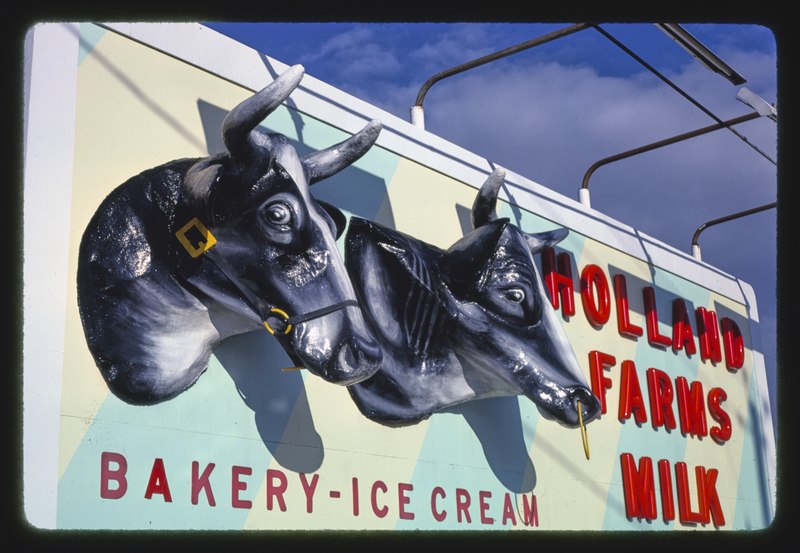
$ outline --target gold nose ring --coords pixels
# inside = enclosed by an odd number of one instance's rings
[[[590,458],[589,446],[587,432],[586,427],[584,424],[583,420],[581,407],[580,400],[577,400],[577,407],[579,424],[581,432],[581,435],[585,456],[588,461]]]

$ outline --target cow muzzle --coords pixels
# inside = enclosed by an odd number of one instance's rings
[[[353,336],[350,341],[343,344],[339,349],[335,361],[329,369],[326,374],[321,375],[324,379],[344,385],[356,384],[374,375],[381,366],[382,356],[382,351],[378,343],[371,339],[367,339],[359,336]]]
[[[582,424],[586,424],[599,416],[601,408],[600,402],[589,389],[581,385],[563,389],[558,395],[540,393],[529,396],[544,417],[551,420],[555,420],[570,428],[577,428]]]
[[[348,300],[302,315],[288,317],[278,314],[268,317],[264,323],[268,330],[281,341],[285,348],[299,368],[303,368],[329,382],[345,386],[357,383],[374,375],[380,368],[383,356],[380,346],[367,332],[364,324],[356,324],[362,320],[360,313],[342,314],[345,307],[360,307],[355,300]],[[338,316],[334,315],[339,310]]]

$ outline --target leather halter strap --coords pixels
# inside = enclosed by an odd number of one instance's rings
[[[290,316],[283,310],[260,298],[241,281],[232,267],[216,250],[212,250],[217,243],[209,229],[196,217],[176,232],[176,236],[183,247],[194,258],[202,256],[212,262],[231,284],[241,293],[242,297],[248,305],[258,316],[268,331],[277,338],[283,347],[296,363],[300,363],[287,338],[293,327],[300,323],[315,319],[348,307],[360,307],[359,303],[353,299],[344,300],[306,313]],[[193,228],[200,232],[206,241],[193,245],[185,234]]]

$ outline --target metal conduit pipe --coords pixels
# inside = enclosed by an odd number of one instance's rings
[[[708,222],[702,224],[694,233],[691,244],[693,257],[698,260],[702,260],[700,248],[698,243],[700,234],[707,228],[714,225],[753,214],[777,207],[777,202],[772,202],[774,203],[767,204],[754,208],[735,213],[730,215],[708,221]]]
[[[636,148],[611,156],[607,157],[596,162],[588,169],[583,178],[581,186],[579,190],[579,201],[587,207],[591,207],[589,192],[589,181],[594,172],[600,167],[610,163],[616,161],[659,148],[681,141],[758,118],[762,115],[757,112],[748,114],[724,121],[702,128]]]
[[[432,76],[423,84],[418,93],[415,105],[410,109],[411,123],[420,128],[425,129],[423,103],[428,90],[438,81],[496,60],[534,47],[588,28],[591,25],[584,23],[579,23],[541,36],[536,38],[476,59],[443,71]]]

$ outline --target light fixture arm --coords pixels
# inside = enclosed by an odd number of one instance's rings
[[[750,215],[771,209],[776,208],[777,202],[772,203],[742,211],[726,216],[711,220],[704,223],[698,227],[693,236],[691,244],[692,248],[692,255],[698,260],[702,260],[701,253],[698,241],[701,233],[708,227],[732,220]]]
[[[424,128],[424,116],[423,105],[427,92],[433,85],[441,80],[485,64],[497,60],[574,33],[587,28],[591,25],[584,23],[578,23],[507,48],[451,68],[438,73],[432,76],[424,82],[418,93],[415,104],[411,109],[411,122],[416,126]]]
[[[758,112],[754,112],[714,124],[642,146],[601,159],[591,165],[584,175],[579,193],[580,202],[590,208],[588,191],[589,185],[589,181],[594,172],[600,167],[613,162],[679,142],[691,138],[703,135],[720,129],[725,128],[761,117]]]

